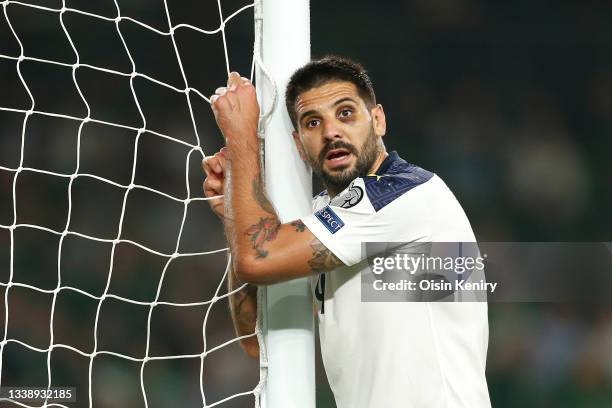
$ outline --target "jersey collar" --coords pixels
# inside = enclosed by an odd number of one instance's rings
[[[398,154],[395,150],[389,153],[389,154],[384,160],[378,168],[374,174],[374,175],[378,176],[381,176],[385,174],[394,162],[400,159]]]

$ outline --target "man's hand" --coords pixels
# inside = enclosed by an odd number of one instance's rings
[[[213,112],[217,123],[227,142],[240,143],[240,144],[249,142],[248,138],[257,134],[257,130],[260,110],[257,100],[255,87],[248,79],[241,77],[237,72],[232,72],[229,77],[226,87],[221,87],[217,89],[210,99]]]
[[[224,206],[223,191],[225,180],[225,173],[227,148],[222,148],[221,151],[212,156],[206,157],[202,162],[202,168],[206,175],[203,185],[205,197],[209,198],[214,197],[219,197],[207,201],[213,211],[222,221],[224,217]]]

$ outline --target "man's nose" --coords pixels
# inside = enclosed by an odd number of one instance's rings
[[[333,120],[328,120],[323,123],[323,135],[326,139],[331,140],[342,139],[343,137],[339,126],[337,122]]]

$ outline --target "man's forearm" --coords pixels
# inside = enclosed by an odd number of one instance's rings
[[[257,286],[250,284],[244,285],[236,279],[233,269],[230,267],[228,273],[227,281],[228,293],[236,292],[229,296],[229,306],[232,319],[235,330],[237,336],[244,336],[252,334],[255,332],[257,317]],[[255,335],[241,340],[241,344],[249,356],[257,359],[259,355],[259,347],[257,337]]]
[[[225,212],[224,225],[232,259],[228,273],[228,291],[232,292],[243,286],[244,287],[229,297],[230,310],[235,330],[238,336],[248,335],[254,333],[256,325],[257,315],[257,286],[250,284],[244,285],[236,276],[234,267],[236,259],[239,256],[237,230],[235,223],[236,213],[241,214],[242,212],[241,208],[234,208],[233,199],[237,195],[235,190],[236,186],[242,186],[240,177],[235,180],[233,176],[235,170],[231,158],[232,151],[230,149],[230,156],[226,170],[225,178],[226,182],[224,188],[225,204]],[[241,340],[241,344],[249,356],[256,358],[259,356],[259,347],[256,335],[248,338]],[[241,172],[240,163],[237,164],[238,172]],[[240,221],[242,217],[238,216],[238,221]]]
[[[259,144],[256,134],[248,134],[239,138],[227,140],[230,154],[227,168],[225,189],[224,193],[226,202],[226,218],[225,227],[231,251],[236,263],[248,258],[262,259],[268,257],[268,252],[264,247],[266,243],[276,239],[280,225],[280,221],[272,205],[266,196],[261,173],[259,159]]]

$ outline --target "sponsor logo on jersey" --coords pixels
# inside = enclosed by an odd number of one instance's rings
[[[328,205],[315,213],[315,215],[324,226],[333,234],[334,234],[344,226],[344,222],[340,218]]]
[[[331,205],[332,205],[347,209],[356,206],[362,199],[364,195],[363,189],[359,186],[351,185],[347,192],[336,197],[331,201]]]

